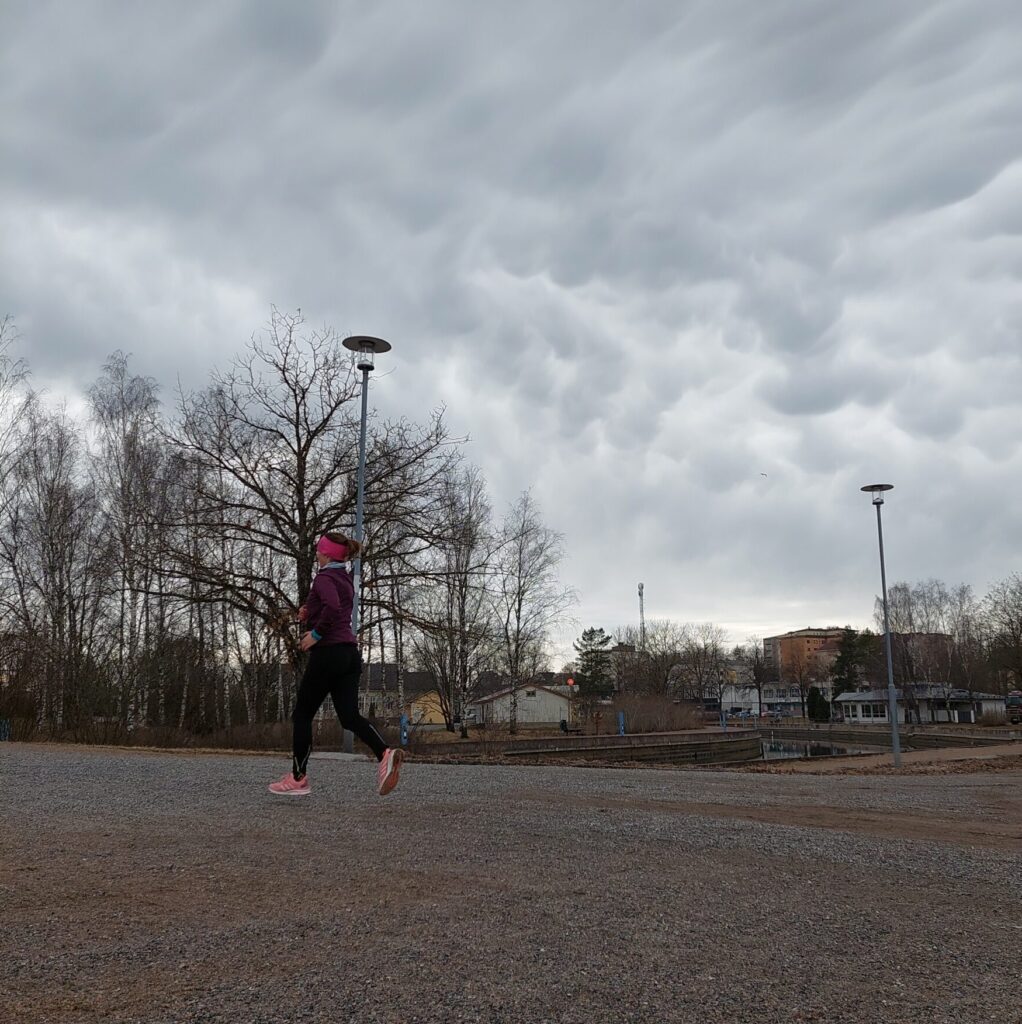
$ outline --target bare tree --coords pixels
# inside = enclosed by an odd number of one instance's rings
[[[680,624],[667,619],[649,619],[646,624],[646,643],[644,649],[640,649],[640,632],[637,626],[618,627],[614,632],[619,642],[635,647],[637,654],[624,665],[628,677],[623,688],[658,697],[673,695],[678,692],[685,662],[685,651],[691,637],[691,627],[686,624]]]
[[[725,659],[725,645],[727,638],[725,631],[711,622],[695,624],[691,629],[684,650],[684,678],[686,694],[689,698],[702,703],[708,695],[722,696],[722,678]]]
[[[797,688],[800,700],[802,718],[807,718],[807,703],[810,689],[824,677],[822,670],[817,659],[809,652],[800,647],[794,650],[787,663],[785,674],[787,681]]]
[[[752,692],[756,694],[757,714],[761,712],[763,707],[762,690],[770,675],[766,662],[761,638],[750,636],[743,645],[735,645],[732,651],[732,657],[738,676],[738,687],[745,692]]]
[[[273,311],[268,328],[226,372],[215,371],[211,386],[199,394],[181,396],[180,421],[168,436],[182,464],[189,468],[194,495],[168,533],[174,542],[168,568],[168,585],[183,599],[233,607],[276,635],[295,663],[298,655],[295,634],[287,627],[311,584],[315,540],[330,529],[351,528],[354,517],[358,422],[355,406],[359,388],[348,357],[332,331],[305,332],[302,317]],[[374,551],[375,538],[397,535],[396,524],[426,547],[436,538],[435,485],[453,452],[439,412],[422,428],[404,421],[372,427],[368,443],[366,476],[367,562],[364,569],[364,636],[375,627],[373,613],[387,606],[393,588],[372,574],[375,554],[386,564],[388,551]],[[259,554],[254,559],[242,556],[250,548]]]
[[[983,603],[983,608],[989,632],[992,663],[996,668],[1004,672],[1013,680],[1014,688],[1022,688],[1022,573],[1015,573],[992,586]]]
[[[0,534],[0,554],[11,589],[6,611],[15,613],[16,630],[28,640],[29,701],[39,722],[76,727],[101,709],[111,714],[111,692],[102,670],[112,644],[101,626],[104,603],[110,591],[111,547],[92,482],[87,478],[81,438],[65,412],[46,413],[36,400],[28,404],[22,426],[26,442],[10,474],[17,498],[5,503]]]
[[[900,680],[906,707],[906,718],[920,721],[920,716],[915,684],[924,681],[933,670],[934,633],[939,629],[932,620],[937,604],[918,584],[914,589],[909,583],[899,582],[888,587],[888,606],[892,653],[896,680]],[[874,616],[879,632],[884,630],[884,616],[882,596],[875,599]]]
[[[109,358],[100,377],[88,391],[100,447],[92,462],[99,498],[114,544],[117,615],[116,671],[123,718],[131,726],[147,721],[149,689],[140,671],[144,634],[149,623],[151,606],[147,596],[154,590],[151,552],[160,550],[159,531],[154,515],[163,457],[158,445],[159,400],[154,380],[129,373],[128,356],[118,351]]]
[[[485,482],[478,468],[468,466],[449,473],[443,484],[444,537],[434,546],[422,568],[421,582],[413,587],[412,605],[417,623],[413,643],[417,657],[435,683],[443,715],[449,731],[460,721],[463,737],[466,733],[465,708],[475,696],[480,673],[494,662],[497,634],[491,588],[496,546]]]
[[[950,590],[947,618],[947,628],[952,640],[955,681],[969,693],[970,701],[975,690],[988,675],[989,665],[987,627],[981,603],[976,597],[970,585],[962,583]]]
[[[0,319],[0,548],[3,556],[0,560],[0,620],[2,627],[0,638],[0,668],[8,685],[0,688],[0,715],[11,715],[19,705],[28,706],[28,697],[16,685],[26,674],[24,666],[31,657],[29,634],[23,631],[28,618],[13,556],[10,525],[18,522],[20,490],[15,479],[15,471],[28,440],[23,426],[26,397],[22,387],[28,374],[24,364],[12,356],[11,349],[17,337],[13,319],[8,315]]]
[[[0,497],[10,494],[5,486],[22,449],[23,436],[20,432],[21,418],[31,398],[24,388],[28,375],[27,368],[23,361],[14,357],[11,350],[18,336],[12,318],[8,315],[0,319]]]
[[[983,610],[969,585],[963,583],[949,589],[942,580],[930,579],[913,583],[896,583],[889,590],[889,602],[896,675],[904,685],[908,703],[919,717],[913,686],[919,683],[927,683],[942,692],[949,719],[951,714],[951,693],[959,682],[972,693],[978,679],[985,674],[988,659]],[[877,601],[878,621],[882,622],[882,605]],[[991,608],[989,597],[985,608]]]
[[[517,691],[521,683],[539,670],[549,632],[576,600],[575,593],[558,582],[557,570],[562,558],[562,537],[543,524],[538,507],[529,492],[524,492],[508,511],[499,530],[492,603],[498,630],[498,664],[508,677],[511,688],[509,716],[510,732],[517,731]]]

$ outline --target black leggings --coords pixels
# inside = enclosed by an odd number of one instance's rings
[[[312,721],[328,693],[331,697],[342,727],[352,732],[370,748],[378,760],[382,759],[387,746],[371,723],[360,715],[358,708],[358,687],[362,666],[361,656],[356,646],[348,643],[320,647],[315,645],[310,651],[309,660],[300,684],[293,716],[293,773],[297,779],[305,774],[312,744]]]

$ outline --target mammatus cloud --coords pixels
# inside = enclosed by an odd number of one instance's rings
[[[396,349],[373,394],[383,411],[419,415],[443,400],[500,501],[529,486],[567,542],[566,578],[582,592],[582,623],[610,626],[635,618],[635,582],[645,580],[649,614],[725,622],[734,634],[870,618],[876,588],[871,513],[858,485],[881,476],[898,484],[888,503],[890,574],[986,584],[1013,569],[1022,492],[1017,424],[1022,400],[1020,149],[1022,11],[1014,4],[889,4],[738,3],[521,5],[499,12],[457,4],[207,6],[10,3],[0,15],[0,111],[5,157],[0,167],[2,307],[16,316],[37,380],[74,393],[118,347],[168,387],[197,384],[265,322],[270,304],[301,308],[313,322],[390,337]]]

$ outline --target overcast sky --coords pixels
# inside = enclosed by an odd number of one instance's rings
[[[346,333],[382,334],[395,345],[372,392],[377,407],[419,418],[444,402],[452,432],[468,434],[498,505],[529,486],[565,542],[564,582],[579,589],[578,627],[637,621],[636,583],[645,582],[647,616],[720,622],[736,640],[809,625],[869,624],[878,583],[875,518],[860,485],[880,479],[897,485],[884,508],[889,578],[972,582],[978,591],[1022,567],[1022,5],[1015,1],[821,3],[816,0],[514,3],[124,2],[5,0],[0,13],[0,312],[14,315],[36,383],[74,403],[114,348],[133,352],[136,371],[197,386],[267,321],[271,303]]]

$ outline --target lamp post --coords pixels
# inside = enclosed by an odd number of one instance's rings
[[[344,347],[355,353],[356,367],[362,372],[361,391],[361,418],[357,476],[355,539],[361,546],[363,540],[363,523],[367,421],[369,374],[375,368],[375,355],[391,351],[391,345],[385,340],[369,336],[349,336],[342,341]],[[352,629],[357,639],[360,620],[361,586],[361,556],[353,559],[353,579],[354,589],[352,619]],[[343,736],[343,750],[347,753],[353,752],[353,738],[351,733],[345,729]]]
[[[860,488],[864,492],[872,494],[872,503],[876,509],[880,558],[887,672],[888,678],[888,700],[889,714],[891,721],[893,760],[895,767],[901,766],[901,754],[898,721],[897,695],[894,684],[892,649],[888,605],[881,511],[884,501],[883,493],[894,488],[892,484],[871,484]]]

